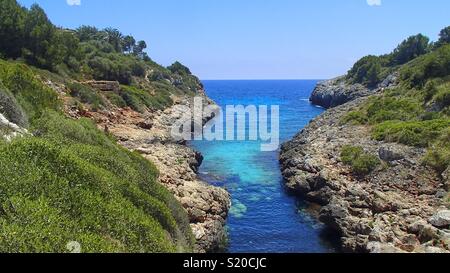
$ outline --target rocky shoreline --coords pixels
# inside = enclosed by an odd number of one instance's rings
[[[203,158],[199,153],[194,151],[183,143],[176,142],[170,137],[171,125],[183,115],[180,106],[190,106],[190,98],[179,98],[175,105],[163,111],[145,115],[135,112],[129,109],[123,109],[116,112],[100,113],[94,113],[92,117],[98,124],[100,128],[106,128],[111,133],[118,138],[120,144],[132,151],[136,151],[156,165],[160,173],[159,181],[176,197],[188,213],[190,224],[196,240],[196,252],[212,252],[221,248],[226,239],[225,223],[231,204],[231,198],[226,190],[209,185],[198,178],[197,172]]]
[[[397,85],[398,75],[395,73],[390,75],[382,82],[377,86],[373,88],[368,88],[360,84],[347,84],[344,76],[320,82],[316,86],[309,100],[315,105],[317,105],[327,109],[332,108],[362,97],[366,97],[378,93],[383,89],[392,87]]]
[[[172,96],[174,104],[164,110],[137,112],[129,108],[119,108],[113,105],[109,105],[104,110],[90,111],[73,106],[69,103],[70,99],[67,95],[66,86],[48,81],[46,84],[57,92],[64,102],[65,113],[72,118],[79,118],[84,117],[89,118],[96,122],[99,128],[113,135],[117,139],[119,144],[132,151],[136,151],[153,163],[160,172],[159,182],[167,188],[183,206],[187,212],[192,230],[196,241],[195,252],[201,253],[214,252],[222,249],[227,239],[227,233],[225,227],[226,221],[231,204],[231,198],[228,192],[224,189],[210,185],[198,178],[197,172],[203,160],[203,156],[189,147],[185,143],[174,140],[171,135],[172,125],[183,116],[186,107],[191,108],[194,98],[190,96]],[[215,104],[205,94],[203,90],[199,90],[197,95],[202,97],[205,104]],[[199,120],[206,122],[208,117]]]
[[[352,92],[336,92],[336,79],[318,85],[310,100],[326,108],[334,107],[314,120],[292,140],[282,146],[280,158],[281,167],[287,188],[298,196],[321,206],[319,219],[329,227],[337,231],[340,235],[344,252],[421,252],[437,253],[450,251],[450,213],[445,206],[444,198],[449,188],[448,169],[442,176],[421,163],[425,150],[394,143],[379,142],[372,139],[368,127],[342,124],[341,119],[349,112],[355,109],[366,101],[367,92],[356,94]],[[362,146],[366,152],[378,157],[383,163],[367,177],[355,176],[347,165],[342,163],[340,156],[341,150],[344,145]],[[360,90],[360,86],[345,85],[342,81],[338,90]],[[385,84],[368,93],[377,94],[392,84]]]

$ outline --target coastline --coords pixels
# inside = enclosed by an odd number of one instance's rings
[[[446,182],[437,173],[422,164],[425,149],[411,147],[404,145],[373,140],[366,126],[341,123],[343,117],[367,101],[367,94],[360,94],[343,100],[332,108],[333,97],[342,98],[342,92],[336,92],[335,79],[318,85],[310,100],[330,109],[315,119],[293,139],[283,144],[280,154],[280,164],[287,189],[304,200],[320,205],[319,220],[338,233],[341,238],[342,252],[361,252],[384,253],[402,252],[435,253],[447,252],[450,241],[450,234],[444,229],[438,227],[436,221],[446,208],[441,196],[445,195]],[[341,149],[346,145],[355,145],[363,147],[366,152],[384,163],[366,177],[355,176],[349,167],[341,162]],[[396,86],[392,84],[375,89],[372,93],[376,96],[387,88]],[[355,90],[359,87],[340,84],[340,90]],[[317,93],[319,93],[330,99],[320,103]],[[435,245],[436,241],[442,242],[442,245]]]
[[[173,139],[170,133],[172,124],[183,116],[185,107],[191,107],[193,97],[188,95],[172,96],[173,105],[163,110],[137,112],[129,108],[119,108],[111,104],[105,110],[94,111],[82,110],[67,103],[67,87],[63,84],[48,81],[44,83],[57,92],[64,102],[64,112],[71,118],[78,119],[82,117],[91,119],[97,124],[98,128],[114,136],[119,144],[128,150],[137,152],[154,164],[160,173],[158,181],[171,192],[180,203],[188,214],[190,227],[196,240],[194,252],[199,253],[207,253],[220,251],[227,239],[227,234],[225,226],[229,210],[231,206],[231,196],[225,189],[213,186],[200,179],[198,175],[198,169],[202,162],[203,156],[182,142],[178,142]],[[206,104],[215,104],[208,98],[203,90],[198,90],[197,94],[203,98]],[[201,121],[206,123],[208,119]]]

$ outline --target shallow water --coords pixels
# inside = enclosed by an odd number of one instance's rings
[[[278,161],[278,151],[270,152],[260,152],[260,142],[245,141],[241,142],[227,141],[208,142],[204,141],[195,141],[190,144],[205,156],[200,172],[202,177],[212,184],[227,188],[232,193],[233,204],[227,224],[229,232],[229,246],[228,251],[232,253],[252,252],[267,253],[294,253],[335,252],[334,244],[325,235],[325,229],[308,211],[308,207],[298,199],[286,193],[283,187]],[[291,81],[204,81],[205,88],[208,96],[221,106],[230,105],[280,105],[280,134],[281,142],[289,140],[323,110],[310,104],[308,99],[317,81],[309,81],[295,80]]]

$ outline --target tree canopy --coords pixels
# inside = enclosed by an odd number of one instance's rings
[[[434,45],[431,43],[429,38],[421,34],[414,35],[409,37],[399,44],[395,50],[389,54],[378,56],[369,55],[362,58],[357,62],[355,64],[348,73],[346,79],[352,83],[359,83],[371,87],[375,87],[386,77],[395,70],[395,68],[414,60],[434,50],[437,50],[450,42],[450,26],[440,31],[440,38]]]
[[[53,25],[42,8],[36,4],[27,9],[19,5],[16,0],[0,0],[0,56],[13,59],[22,58],[28,63],[35,66],[57,72],[78,73],[95,78],[107,80],[118,80],[122,83],[129,84],[132,76],[140,76],[144,74],[143,63],[151,60],[145,51],[148,44],[144,41],[137,41],[132,35],[124,35],[118,30],[114,28],[108,28],[101,30],[91,26],[82,26],[75,31],[59,28]]]

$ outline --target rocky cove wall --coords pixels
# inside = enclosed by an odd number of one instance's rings
[[[392,143],[377,142],[371,139],[369,127],[364,126],[342,125],[340,121],[345,114],[355,109],[366,101],[365,94],[360,94],[347,103],[329,110],[314,120],[292,140],[282,145],[280,159],[281,169],[288,189],[302,198],[321,206],[319,219],[329,227],[337,231],[341,237],[343,252],[448,252],[450,248],[450,212],[446,209],[443,198],[449,188],[448,174],[441,177],[435,172],[421,164],[425,150]],[[362,146],[366,152],[380,158],[384,163],[367,177],[360,177],[353,175],[349,167],[342,163],[340,157],[341,150],[344,145]],[[322,94],[327,94],[326,84],[321,83],[315,92],[320,89]],[[329,92],[329,97],[335,97],[333,88]],[[336,100],[328,105],[339,104]],[[348,85],[344,90],[351,90]]]
[[[183,143],[173,140],[170,134],[172,124],[183,116],[185,106],[191,107],[194,98],[187,96],[172,97],[174,105],[164,110],[150,111],[143,113],[136,112],[129,108],[118,108],[113,105],[108,105],[106,110],[90,111],[71,105],[68,91],[65,85],[47,81],[46,84],[57,92],[64,102],[64,110],[67,115],[73,118],[87,117],[95,121],[100,129],[109,132],[117,138],[119,144],[132,151],[136,151],[156,165],[160,173],[159,182],[171,192],[182,205],[187,212],[192,230],[196,240],[195,251],[200,253],[213,252],[222,248],[227,236],[225,227],[226,221],[231,204],[231,198],[228,192],[224,189],[210,185],[198,178],[197,171],[203,159],[202,155],[189,148]],[[205,104],[214,104],[211,100],[207,98],[203,90],[199,90],[198,95],[203,97]],[[206,122],[209,118],[205,118],[202,122]]]
[[[319,82],[311,95],[310,100],[314,104],[326,108],[326,109],[335,107],[356,99],[359,98],[369,96],[379,92],[385,88],[389,88],[396,85],[398,77],[396,73],[390,75],[376,87],[371,89],[359,84],[348,84],[344,76],[329,80]]]

